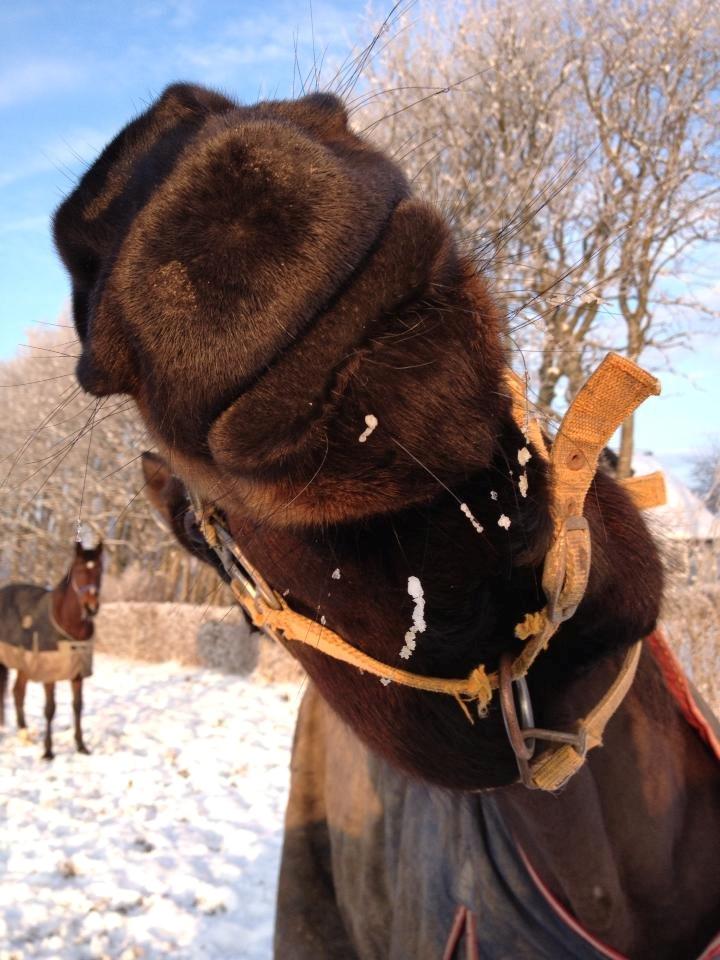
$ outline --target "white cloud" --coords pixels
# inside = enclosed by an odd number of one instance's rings
[[[4,222],[0,222],[0,235],[5,234],[19,232],[26,232],[47,231],[49,228],[49,215],[41,215],[39,216],[28,216]]]
[[[228,80],[230,71],[238,67],[261,64],[269,61],[286,60],[288,52],[285,47],[269,39],[261,44],[246,43],[235,45],[218,42],[201,47],[183,46],[178,49],[178,55],[181,61],[193,68],[203,70],[202,80],[206,83],[221,83]]]
[[[351,49],[350,36],[353,18],[331,3],[314,2],[310,19],[309,6],[303,14],[301,7],[288,7],[286,14],[276,11],[230,20],[223,24],[221,33],[222,39],[207,43],[184,43],[175,47],[176,66],[202,71],[199,82],[219,85],[231,92],[236,74],[242,67],[285,66],[288,79],[299,72],[303,80],[313,77],[315,63],[321,71],[320,86],[330,84],[342,59],[340,52],[343,47]]]
[[[198,12],[196,3],[192,0],[163,0],[163,2],[143,4],[135,11],[141,18],[149,20],[160,19],[166,24],[177,30],[182,30],[192,25],[197,20]]]
[[[7,67],[0,73],[0,107],[8,107],[52,93],[73,88],[82,80],[84,73],[79,64],[58,58],[35,58],[23,63]]]

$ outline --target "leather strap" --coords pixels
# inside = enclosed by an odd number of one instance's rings
[[[508,368],[505,373],[505,381],[511,401],[514,420],[529,441],[547,462],[551,459],[540,424],[540,411],[528,396],[526,383],[518,374]],[[667,501],[666,487],[662,470],[645,475],[628,477],[619,482],[629,492],[637,508],[641,510],[646,510],[664,505]]]
[[[647,510],[664,505],[667,501],[667,493],[664,475],[661,470],[646,475],[629,477],[621,481],[623,486],[631,496],[636,507],[640,510]]]
[[[282,640],[302,643],[335,659],[349,664],[386,682],[394,682],[420,690],[451,695],[458,699],[472,722],[472,717],[465,704],[469,702],[475,702],[480,715],[484,713],[492,697],[492,689],[497,686],[497,674],[488,675],[482,665],[477,666],[465,679],[449,679],[429,677],[403,670],[377,660],[355,647],[324,625],[293,611],[281,597],[279,609],[272,609],[258,596],[251,605],[247,605],[247,597],[233,580],[230,585],[237,598],[248,612],[255,626],[259,629],[282,635]]]
[[[553,494],[552,510],[554,533],[544,564],[543,587],[548,605],[539,613],[526,618],[516,629],[516,635],[526,640],[526,645],[514,663],[512,673],[514,678],[523,677],[562,623],[574,614],[587,586],[591,562],[590,530],[583,514],[585,499],[596,472],[600,454],[618,427],[648,396],[660,394],[660,385],[657,379],[624,357],[610,352],[576,396],[563,419],[553,445],[549,461]]]

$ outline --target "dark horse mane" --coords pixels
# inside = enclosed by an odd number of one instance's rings
[[[463,676],[480,661],[493,670],[502,652],[519,649],[513,630],[522,616],[543,606],[540,578],[551,531],[548,469],[535,449],[526,466],[517,458],[527,441],[513,419],[503,377],[502,319],[474,262],[459,253],[449,227],[435,210],[415,197],[398,167],[350,129],[342,102],[325,94],[246,107],[196,86],[175,85],[113,140],[55,215],[55,242],[72,277],[75,321],[83,346],[77,373],[82,385],[93,394],[130,393],[173,469],[149,486],[158,498],[176,472],[200,494],[224,508],[235,536],[266,577],[299,611],[320,621],[378,659],[395,664],[414,611],[407,578],[419,577],[425,592],[425,629],[408,668],[428,675]],[[413,775],[453,788],[474,789],[510,783],[517,776],[497,708],[472,726],[451,699],[388,685],[304,647],[296,652],[327,700],[370,746]],[[585,504],[594,547],[589,587],[577,615],[562,627],[531,673],[531,687],[542,712],[551,694],[648,633],[655,627],[662,591],[662,570],[655,545],[630,498],[613,479],[599,472]],[[171,518],[177,537],[194,547],[183,485],[173,491]],[[378,425],[360,442],[368,414]],[[528,496],[518,487],[525,470]]]

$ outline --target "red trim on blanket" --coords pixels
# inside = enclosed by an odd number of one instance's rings
[[[609,947],[588,933],[551,892],[546,886],[534,869],[521,846],[518,843],[518,852],[532,880],[539,891],[562,921],[584,940],[588,942],[604,956],[613,960],[628,960],[628,958]]]
[[[720,957],[720,933],[706,949],[699,959],[700,960],[718,960]]]
[[[660,668],[667,686],[682,714],[720,761],[720,741],[696,703],[686,677],[678,660],[661,630],[657,630],[644,640]],[[534,869],[521,846],[517,844],[519,854],[534,884],[554,911],[564,923],[605,957],[615,960],[629,959],[589,934],[549,890]],[[720,934],[718,934],[702,952],[697,960],[720,960]]]
[[[672,650],[662,631],[658,629],[646,639],[649,649],[660,668],[667,686],[686,720],[694,728],[720,762],[720,741],[696,703],[681,664]]]
[[[626,956],[616,951],[588,933],[562,905],[545,885],[532,866],[522,848],[518,844],[518,851],[523,862],[536,887],[562,921],[584,940],[589,943],[600,953],[611,960],[629,960]],[[698,958],[698,960],[720,960],[720,934],[718,934]]]

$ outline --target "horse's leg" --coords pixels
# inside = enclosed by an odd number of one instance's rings
[[[4,726],[5,722],[5,700],[8,681],[8,669],[4,664],[0,664],[0,726]]]
[[[50,761],[54,756],[52,749],[51,726],[55,711],[55,683],[44,683],[45,693],[45,713],[46,723],[45,746],[45,751],[42,758]]]
[[[72,688],[75,736],[75,740],[78,752],[85,754],[91,753],[84,744],[81,727],[81,717],[83,704],[82,693],[82,677],[71,680]]]
[[[25,729],[27,725],[24,712],[24,705],[25,693],[28,681],[27,675],[21,671],[18,670],[13,690],[13,694],[15,705],[17,725],[20,730]]]

